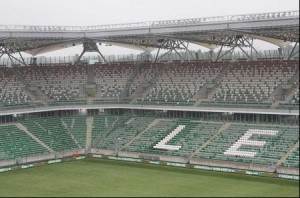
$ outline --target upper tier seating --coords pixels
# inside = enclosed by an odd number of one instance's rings
[[[239,106],[251,108],[275,108],[276,104],[273,99],[280,89],[280,85],[291,85],[288,83],[295,83],[296,87],[299,87],[299,81],[294,82],[299,66],[298,67],[299,60],[292,60],[288,61],[282,60],[272,61],[261,60],[259,61],[217,62],[205,62],[197,61],[185,62],[175,61],[170,63],[166,62],[153,63],[147,62],[139,64],[128,63],[96,64],[92,67],[84,64],[75,66],[68,64],[59,64],[10,68],[0,68],[0,106],[25,105],[35,104],[37,100],[41,100],[47,95],[50,101],[45,101],[50,105],[79,104],[85,104],[90,101],[96,104],[103,103],[128,103],[137,101],[138,104],[151,104],[194,105],[200,97],[199,106],[230,107],[235,107]],[[299,106],[299,89],[295,89],[294,95],[291,99],[289,90],[286,101],[280,102],[278,108],[288,109],[287,108],[297,109]],[[96,86],[95,97],[90,100],[86,99],[85,86],[88,81],[88,72],[90,77],[89,82],[95,82]],[[16,78],[23,78],[21,82]],[[43,97],[38,97],[40,93]],[[31,90],[30,93],[25,91]],[[41,105],[43,101],[39,101]],[[40,89],[33,89],[36,87]]]
[[[77,66],[67,65],[61,65],[57,65],[47,66],[32,66],[24,68],[19,68],[18,72],[30,85],[38,87],[51,99],[58,101],[73,100],[78,98],[79,94],[79,89],[80,85],[83,85],[87,83],[87,79],[86,66],[84,65]]]
[[[280,102],[278,108],[283,109],[299,109],[299,80],[298,80],[294,82],[295,86],[295,89],[293,90],[293,94],[290,100],[285,102]]]
[[[107,64],[100,65],[95,65],[94,68],[94,82],[101,88],[97,90],[100,91],[100,97],[103,98],[115,98],[119,97],[124,90],[125,86],[133,71],[133,64],[128,64],[122,63],[124,64],[116,64],[106,65]]]
[[[299,64],[294,61],[281,61],[277,62],[263,61],[254,61],[252,62],[238,62],[232,63],[231,69],[223,76],[220,87],[213,98],[213,101],[217,103],[240,104],[257,104],[266,102],[273,92],[279,85],[287,84],[294,74]]]
[[[167,66],[157,79],[155,88],[154,86],[148,95],[146,97],[139,100],[140,101],[151,101],[163,103],[174,102],[187,102],[192,101],[194,96],[198,93],[202,86],[207,83],[211,83],[221,71],[224,65],[219,63],[210,63],[190,62],[188,63],[174,62],[167,65]]]
[[[144,63],[143,63],[137,72],[137,74],[130,86],[129,89],[129,94],[133,94],[136,89],[141,85],[144,83],[150,84],[149,83],[150,81],[150,83],[161,73],[159,73],[165,65],[165,63],[159,63],[153,64],[146,62]]]
[[[7,68],[0,68],[0,106],[15,105],[27,104],[31,102],[31,99],[26,92],[24,86],[17,78],[13,73],[11,69]]]

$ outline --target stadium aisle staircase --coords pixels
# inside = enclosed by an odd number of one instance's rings
[[[69,131],[73,136],[73,137],[77,140],[73,142],[77,142],[81,148],[84,148],[86,143],[86,129],[87,131],[86,117],[84,116],[72,116],[70,117],[64,117],[62,118],[62,122],[65,122]]]
[[[92,136],[92,146],[93,148],[97,148],[100,147],[100,146],[104,140],[106,135],[112,128],[118,117],[109,115],[108,116],[104,115],[95,115],[94,118],[93,124],[91,138]]]
[[[292,149],[290,153],[289,152],[287,158],[279,165],[286,167],[299,168],[299,140],[295,146],[296,147]]]
[[[78,147],[70,136],[65,128],[62,124],[60,117],[50,117],[52,118],[47,117],[49,118],[42,118],[26,119],[20,122],[29,130],[29,131],[46,144],[55,151],[62,151],[74,149],[77,149]]]

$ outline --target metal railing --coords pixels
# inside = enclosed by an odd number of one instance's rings
[[[116,30],[121,29],[144,28],[166,27],[175,26],[183,26],[201,24],[205,24],[221,22],[249,21],[266,20],[277,19],[292,18],[299,17],[299,10],[292,11],[283,11],[279,12],[259,13],[238,15],[232,15],[211,17],[199,18],[184,19],[174,20],[152,21],[142,22],[129,23],[119,24],[114,24],[91,26],[49,26],[15,25],[0,25],[0,31],[14,31],[37,32],[78,32],[99,31]]]
[[[55,64],[74,64],[78,57],[76,56],[60,56],[46,57],[42,56],[40,57],[36,57],[36,64],[40,65]],[[142,54],[121,54],[119,55],[104,55],[105,59],[111,63],[118,62],[137,62],[141,61],[145,59]],[[283,49],[282,56],[279,54],[278,50],[265,50],[259,51],[259,58],[287,58],[292,50],[290,49]],[[213,52],[212,54],[209,52],[191,51],[195,58],[196,52],[198,60],[214,60],[217,56],[218,52]],[[236,51],[231,56],[228,52],[225,56],[223,56],[221,60],[224,59],[234,61],[240,59],[249,59],[244,53],[240,51]],[[88,64],[103,63],[103,59],[99,56],[83,56],[82,61]],[[10,60],[7,56],[3,56],[0,60],[0,67],[15,65],[21,64],[17,60]],[[162,58],[161,60],[166,61],[181,60],[181,57],[176,53],[170,53],[169,55]],[[34,63],[32,57],[24,57],[24,60],[27,65]],[[148,59],[150,61],[155,61],[155,54],[149,54]],[[189,60],[195,60],[190,54],[187,54],[186,59]],[[179,52],[183,58],[185,56],[185,52]],[[252,54],[253,58],[258,58],[256,54]],[[299,53],[294,56],[299,59]],[[226,51],[222,51],[221,55],[227,52]],[[251,53],[248,50],[247,53]]]

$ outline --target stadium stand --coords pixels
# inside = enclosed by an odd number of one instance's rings
[[[299,144],[297,147],[288,157],[281,165],[286,167],[290,167],[299,168]]]
[[[214,104],[212,105],[220,104],[224,106],[228,106],[245,105],[253,108],[270,107],[271,103],[269,101],[270,97],[279,85],[283,85],[287,84],[290,79],[295,75],[296,71],[299,66],[297,61],[286,61],[280,60],[278,61],[254,61],[250,62],[242,61],[231,63],[230,69],[223,77],[220,83],[220,86],[211,101],[207,102]]]
[[[297,79],[294,83],[295,89],[293,89],[292,96],[290,100],[284,102],[280,102],[278,106],[278,108],[283,109],[299,109],[299,79]]]
[[[15,159],[46,153],[48,151],[44,147],[39,144],[25,133],[19,129],[14,125],[7,125],[5,126],[0,126],[0,160]]]
[[[79,93],[80,87],[86,84],[87,82],[86,65],[75,66],[67,64],[52,64],[54,65],[32,66],[18,69],[18,73],[28,82],[31,87],[37,87],[41,90],[51,99],[57,101],[68,101],[73,100],[79,97]]]
[[[50,118],[44,118],[26,119],[21,122],[29,131],[39,139],[44,142],[44,143],[55,151],[64,151],[73,149],[78,148],[78,146],[72,138],[67,129],[63,126],[62,121],[59,117],[54,117]]]
[[[162,154],[187,157],[196,150],[198,146],[202,144],[210,138],[217,130],[222,124],[218,123],[203,123],[187,119],[175,120],[163,119],[159,119],[159,122],[154,126],[148,130],[132,143],[125,148],[125,150],[134,152],[138,152],[152,154]],[[180,150],[172,151],[156,149],[152,148],[156,144],[179,125],[183,125],[187,127],[184,129],[168,142],[168,145],[174,145],[181,146]]]
[[[160,72],[164,67],[165,63],[159,63],[159,62],[155,64],[145,61],[147,62],[142,63],[138,69],[137,73],[136,71],[136,76],[133,80],[133,81],[130,85],[129,90],[129,94],[132,95],[137,91],[144,93],[142,92],[145,90],[138,90],[140,87],[144,89],[147,88],[152,85],[156,78],[160,73]]]
[[[146,61],[140,64],[134,64],[129,62],[109,64],[101,64],[97,63],[92,66],[93,70],[92,76],[88,76],[88,64],[77,65],[63,64],[58,64],[9,68],[0,68],[0,74],[2,79],[0,93],[0,106],[11,106],[37,103],[38,95],[44,95],[44,105],[86,104],[89,99],[84,88],[90,81],[96,85],[95,96],[90,99],[94,104],[111,103],[156,104],[177,105],[190,105],[224,107],[238,107],[292,109],[299,109],[299,79],[295,77],[299,70],[299,60],[259,60],[257,61],[240,61],[234,62],[222,61],[218,62],[204,61],[197,61],[183,62],[179,61],[151,63]],[[280,90],[284,86],[291,87],[286,91]],[[278,106],[271,107],[277,100]],[[33,93],[29,90],[40,90]]]
[[[249,125],[231,124],[229,127],[220,133],[205,147],[196,154],[196,157],[200,158],[230,161],[249,163],[261,164],[274,165],[287,151],[287,150],[297,142],[299,138],[299,127],[279,126],[273,126]],[[265,141],[265,145],[262,147],[258,145],[253,147],[253,145],[249,146],[246,143],[239,148],[239,150],[244,151],[256,152],[256,155],[253,157],[242,157],[237,155],[233,156],[224,154],[225,151],[236,142],[240,137],[246,133],[249,129],[264,130],[274,130],[279,132],[275,136],[263,135],[254,135],[248,140],[255,141]]]
[[[82,149],[83,147],[84,149],[86,142],[86,131],[87,127],[86,118],[85,116],[72,116],[68,117],[65,117],[61,118],[62,122],[66,122],[64,123],[63,124],[67,130],[69,130],[70,135],[72,134]]]
[[[100,99],[103,98],[115,98],[120,97],[123,92],[125,88],[126,83],[129,79],[133,71],[133,64],[121,63],[121,64],[114,63],[116,64],[109,65],[105,64],[101,65],[96,64],[94,67],[94,81],[98,87],[97,90],[98,95],[97,95]]]
[[[284,155],[288,155],[286,160],[282,161],[281,166],[288,167],[299,167],[299,146],[295,147],[297,142],[299,142],[299,126],[279,125],[271,125],[215,122],[184,118],[157,118],[150,116],[135,116],[124,114],[120,116],[112,115],[97,115],[93,116],[93,122],[91,140],[91,148],[119,151],[124,151],[145,154],[151,154],[182,157],[187,158],[237,162],[266,165],[275,165],[280,162]],[[33,135],[40,141],[55,152],[66,151],[85,147],[87,129],[86,116],[79,115],[77,116],[59,116],[25,119],[19,122]],[[50,152],[34,139],[13,124],[11,125],[0,125],[0,160],[36,155]],[[155,146],[169,135],[173,131],[179,127],[177,126],[182,126],[177,134],[164,143],[180,149],[156,148]],[[228,149],[233,147],[238,144],[240,144],[236,147],[239,154],[228,154]],[[249,131],[254,132],[249,135]],[[251,152],[251,156],[247,155]]]
[[[168,104],[168,103],[175,104],[180,104],[187,105],[195,103],[195,99],[194,98],[204,84],[211,83],[222,70],[223,64],[213,63],[203,63],[197,62],[183,63],[175,61],[170,64],[166,64],[163,71],[160,75],[155,83],[155,86],[151,90],[145,97],[138,100],[140,102],[145,102],[155,104],[161,104],[159,103]]]
[[[92,130],[92,146],[96,148],[100,146],[98,145],[101,144],[104,140],[106,135],[112,128],[115,124],[118,117],[116,116],[111,116],[98,115],[94,116],[94,124]]]
[[[25,85],[21,83],[13,73],[12,69],[6,68],[0,68],[0,106],[12,106],[25,105],[30,103],[31,99],[25,90]]]
[[[116,150],[119,149],[141,132],[142,132],[153,119],[154,118],[142,117],[134,117],[129,120],[123,121],[118,120],[117,124],[110,131],[106,133],[105,137],[102,137],[102,139],[101,144],[97,144],[96,148],[100,148],[112,150]]]

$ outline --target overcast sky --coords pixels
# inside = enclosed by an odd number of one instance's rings
[[[268,12],[280,11],[299,10],[299,0],[0,0],[0,24],[27,25],[91,25],[111,24],[161,20],[176,19],[193,18],[242,14]],[[124,53],[121,49],[120,53]]]

